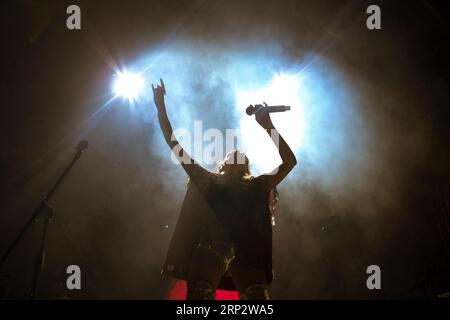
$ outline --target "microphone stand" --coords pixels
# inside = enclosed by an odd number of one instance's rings
[[[77,151],[72,160],[60,176],[56,182],[34,211],[32,215],[22,228],[18,235],[8,248],[5,254],[0,258],[0,266],[2,266],[15,247],[32,225],[38,221],[40,217],[45,218],[43,232],[41,239],[39,251],[35,259],[35,263],[32,286],[30,294],[30,299],[35,299],[36,291],[40,274],[45,265],[45,243],[48,227],[55,212],[55,210],[47,203],[60,184],[80,157],[83,151],[87,149],[88,145],[88,142],[83,140],[78,145],[76,149]]]

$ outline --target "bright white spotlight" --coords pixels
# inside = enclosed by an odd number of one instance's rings
[[[244,111],[250,104],[259,104],[264,101],[270,105],[284,105],[291,106],[291,110],[283,113],[275,113],[271,116],[275,125],[293,150],[295,152],[299,151],[303,141],[305,125],[303,106],[303,98],[300,94],[301,81],[297,75],[293,75],[281,73],[275,75],[269,83],[264,87],[255,88],[254,90],[238,90],[236,93],[236,102],[238,110],[242,113],[240,128],[242,135],[242,143],[241,148],[243,148],[254,167],[260,173],[270,172],[281,163],[278,154],[277,150],[270,139],[259,126],[256,122],[253,117],[246,115]]]
[[[116,95],[121,96],[127,98],[131,101],[137,98],[144,87],[145,82],[143,77],[141,75],[125,72],[117,74],[117,78],[114,84],[114,91]]]

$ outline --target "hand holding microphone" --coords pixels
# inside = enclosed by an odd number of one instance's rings
[[[246,110],[247,115],[251,116],[251,115],[255,114],[255,119],[263,128],[267,130],[274,129],[274,126],[270,117],[270,113],[275,112],[282,112],[290,110],[290,106],[281,105],[279,106],[268,106],[264,101],[262,105],[250,105]]]
[[[290,106],[281,105],[275,106],[268,106],[267,103],[263,102],[263,105],[259,104],[254,106],[252,105],[246,108],[246,114],[250,116],[257,113],[257,112],[261,111],[269,113],[276,112],[283,112],[287,111],[291,109]]]

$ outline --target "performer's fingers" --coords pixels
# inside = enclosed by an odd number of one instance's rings
[[[155,91],[154,85],[152,84],[151,84],[153,92]]]

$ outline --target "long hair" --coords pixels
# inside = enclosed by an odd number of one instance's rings
[[[238,150],[231,150],[227,155],[217,167],[217,171],[219,174],[223,174],[227,165],[231,164],[226,161],[231,158],[233,161],[231,165],[236,164],[241,166],[242,170],[242,178],[245,179],[251,179],[251,176],[249,166],[249,160],[246,155],[242,152]],[[235,160],[239,159],[239,157],[243,157],[244,159],[244,163],[235,163]]]
[[[238,159],[238,156],[244,157],[244,163],[240,164],[242,167],[242,179],[247,181],[255,178],[250,174],[249,165],[249,160],[246,155],[242,152],[238,150],[231,150],[227,155],[219,164],[217,167],[217,172],[222,175],[225,171],[225,168],[227,164],[227,159],[233,159],[233,161]],[[271,224],[273,226],[275,226],[275,215],[279,198],[279,194],[277,188],[275,187],[269,192],[268,199],[268,208],[270,216]],[[235,164],[234,162],[231,164]]]

